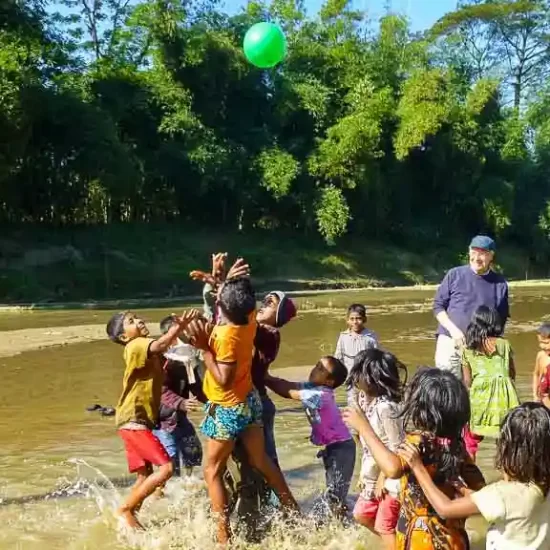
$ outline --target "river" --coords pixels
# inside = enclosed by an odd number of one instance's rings
[[[171,480],[165,499],[148,502],[142,512],[143,522],[150,527],[147,534],[129,537],[118,530],[112,511],[131,480],[127,473],[122,445],[115,432],[113,420],[85,410],[92,403],[115,406],[120,389],[123,371],[122,349],[106,340],[73,343],[68,339],[65,345],[24,352],[12,357],[1,357],[0,415],[0,548],[14,550],[40,549],[65,550],[147,548],[189,550],[208,547],[209,525],[206,514],[207,506],[202,485],[198,475],[186,481]],[[322,355],[332,353],[339,331],[345,328],[345,308],[352,302],[366,303],[369,309],[368,325],[377,332],[383,346],[397,355],[409,368],[411,374],[418,365],[433,364],[434,322],[431,312],[432,291],[412,290],[375,290],[296,297],[300,316],[283,329],[281,353],[274,367],[279,375],[297,379],[307,376],[308,368]],[[300,502],[307,508],[323,489],[323,468],[308,440],[309,429],[305,416],[293,403],[277,399],[276,435],[282,465]],[[519,393],[524,400],[530,397],[530,378],[537,349],[535,329],[549,310],[550,289],[539,286],[513,289],[512,297],[512,318],[506,330],[515,352]],[[315,531],[308,522],[293,529],[281,529],[261,545],[262,549],[304,549],[377,548],[379,544],[362,529],[331,526]],[[97,310],[39,311],[4,313],[0,316],[0,329],[6,342],[13,330],[27,331],[28,338],[37,339],[41,334],[54,335],[75,327],[104,324],[112,312]],[[492,466],[494,442],[488,441],[482,445],[479,461],[488,479],[496,479]],[[169,310],[148,309],[139,311],[153,328]],[[483,548],[483,522],[477,520],[471,524],[475,548]],[[250,544],[236,547],[256,548]]]

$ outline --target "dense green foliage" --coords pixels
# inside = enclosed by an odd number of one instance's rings
[[[410,33],[406,19],[390,14],[377,24],[351,8],[347,0],[327,0],[318,15],[308,17],[301,0],[252,1],[239,15],[227,16],[212,2],[177,0],[3,0],[0,11],[0,222],[63,225],[177,221],[227,230],[280,229],[310,236],[320,234],[330,244],[346,233],[413,246],[461,239],[483,230],[530,251],[532,261],[547,262],[550,245],[550,79],[550,3],[546,1],[469,1],[421,36]],[[266,18],[282,24],[290,48],[286,61],[276,69],[262,72],[246,63],[240,44],[249,25]]]

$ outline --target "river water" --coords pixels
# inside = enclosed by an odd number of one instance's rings
[[[123,371],[121,348],[104,340],[87,343],[71,344],[1,358],[0,419],[0,549],[21,550],[33,549],[108,550],[132,548],[155,549],[195,549],[209,547],[210,525],[207,519],[207,503],[199,473],[188,480],[171,480],[165,499],[147,502],[142,511],[142,520],[149,528],[145,535],[131,536],[118,529],[112,511],[132,480],[127,474],[122,445],[115,432],[113,420],[84,410],[91,403],[115,406],[120,389]],[[332,353],[339,331],[345,327],[345,307],[354,301],[369,305],[368,325],[378,333],[383,346],[394,353],[413,371],[420,364],[433,364],[434,340],[434,321],[430,310],[433,291],[413,290],[377,290],[338,293],[296,298],[300,314],[283,332],[281,353],[274,367],[279,375],[298,380],[306,377],[310,367],[322,355]],[[277,400],[276,434],[282,466],[298,499],[306,509],[323,490],[323,468],[308,440],[309,428],[304,414],[292,402]],[[515,351],[520,396],[525,399],[530,398],[530,377],[537,348],[535,328],[549,310],[550,290],[543,287],[515,288],[512,294],[512,317],[506,331]],[[282,527],[261,545],[262,549],[304,549],[379,548],[378,542],[361,529],[329,526],[316,531],[306,522],[291,529]],[[8,313],[0,315],[0,331],[39,328],[51,334],[63,327],[105,324],[111,311],[76,311]],[[482,446],[479,461],[488,479],[496,479],[492,466],[494,442],[490,441]],[[138,310],[153,328],[169,310]],[[475,548],[483,548],[483,521],[470,523]],[[243,543],[236,547],[257,548]]]

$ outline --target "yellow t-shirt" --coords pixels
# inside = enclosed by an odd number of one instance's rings
[[[255,311],[249,318],[248,324],[243,326],[229,325],[218,325],[214,327],[210,339],[210,348],[214,355],[217,362],[222,363],[236,363],[236,369],[234,381],[230,389],[224,389],[217,383],[210,372],[206,373],[203,384],[203,390],[207,398],[213,403],[223,406],[233,406],[244,402],[248,393],[253,389],[251,370],[257,324],[255,320]]]
[[[163,380],[164,376],[160,355],[149,355],[149,346],[154,340],[150,338],[139,337],[127,343],[124,349],[124,360],[126,366],[123,381],[123,389],[116,410],[116,425],[119,427],[129,422],[141,424],[150,429],[154,428],[157,422],[160,406]]]

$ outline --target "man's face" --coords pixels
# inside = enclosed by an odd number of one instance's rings
[[[470,248],[469,253],[469,262],[470,266],[475,273],[480,274],[484,274],[489,270],[492,263],[494,257],[494,253],[490,251],[485,250],[476,248]]]

